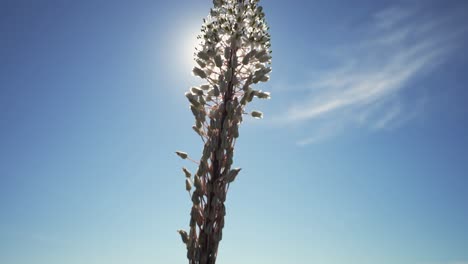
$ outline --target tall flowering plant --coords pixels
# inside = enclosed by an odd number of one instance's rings
[[[188,159],[199,165],[194,175],[186,168],[181,168],[186,176],[185,185],[192,202],[189,232],[178,230],[183,242],[187,249],[187,256],[190,264],[212,264],[216,262],[218,247],[221,240],[226,210],[224,205],[230,184],[235,180],[241,169],[232,167],[235,143],[239,135],[239,127],[243,119],[243,115],[249,114],[255,118],[262,118],[262,113],[258,111],[246,112],[246,107],[254,98],[269,99],[270,93],[252,89],[255,84],[269,80],[271,58],[270,37],[262,8],[258,4],[259,0],[214,0],[210,15],[205,19],[199,36],[200,44],[196,49],[195,58],[197,66],[193,68],[193,74],[201,78],[205,84],[191,88],[185,95],[190,103],[190,108],[195,118],[193,129],[201,138],[204,144],[203,152],[199,161],[190,158],[187,153],[179,151],[175,152],[181,159]]]

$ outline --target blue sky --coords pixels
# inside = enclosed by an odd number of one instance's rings
[[[226,226],[219,254],[219,263],[414,264],[468,264],[468,106],[467,76],[468,6],[464,1],[348,1],[262,1],[272,31],[273,69],[271,81],[258,88],[272,92],[272,100],[254,102],[250,108],[264,111],[265,119],[244,121],[237,146],[235,165],[244,168],[228,194]],[[191,76],[193,46],[203,18],[208,14],[211,1],[64,1],[2,0],[0,7],[0,263],[19,264],[185,263],[185,249],[175,230],[188,227],[190,203],[184,189],[182,166],[191,166],[174,156],[174,150],[185,150],[195,157],[201,153],[201,142],[191,129],[192,117],[183,92],[200,81]]]

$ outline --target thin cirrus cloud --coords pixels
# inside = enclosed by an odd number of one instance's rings
[[[376,13],[372,16],[370,26],[365,29],[364,37],[354,43],[350,43],[345,50],[338,51],[340,62],[338,66],[319,75],[305,85],[307,95],[304,100],[297,102],[285,111],[285,115],[277,118],[280,123],[287,124],[293,123],[306,124],[312,120],[322,125],[316,129],[315,134],[299,141],[297,145],[305,145],[313,143],[334,135],[353,123],[363,124],[374,130],[384,129],[409,120],[415,117],[428,97],[423,94],[416,100],[415,107],[408,107],[401,101],[401,91],[412,88],[411,81],[432,70],[445,61],[448,56],[456,48],[453,44],[461,33],[454,30],[449,30],[450,19],[446,17],[427,17],[420,15],[414,10],[399,8],[389,8]]]

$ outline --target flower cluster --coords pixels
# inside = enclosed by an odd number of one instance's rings
[[[193,176],[187,169],[183,168],[186,179],[186,189],[190,194],[193,205],[191,210],[190,233],[179,230],[182,240],[186,244],[190,263],[215,263],[218,245],[222,237],[222,229],[224,225],[225,208],[224,204],[229,186],[240,172],[240,168],[232,168],[235,142],[239,135],[239,126],[242,122],[246,105],[256,97],[260,99],[270,99],[270,93],[259,90],[254,90],[252,86],[260,82],[268,82],[271,69],[270,37],[262,8],[258,4],[259,0],[214,0],[210,15],[205,19],[199,36],[200,44],[195,53],[195,61],[197,66],[193,68],[193,74],[204,80],[205,84],[191,88],[185,95],[190,103],[190,108],[195,118],[193,129],[202,139],[204,143],[203,154],[198,163],[198,170]],[[262,118],[263,114],[257,110],[250,113],[254,118]],[[185,152],[176,152],[182,159],[191,159]]]

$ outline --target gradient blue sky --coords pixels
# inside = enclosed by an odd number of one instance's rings
[[[272,80],[260,88],[272,92],[272,100],[252,103],[252,107],[265,112],[265,119],[244,121],[234,163],[244,169],[228,194],[226,226],[219,254],[219,264],[291,263],[318,264],[468,264],[468,52],[468,4],[464,1],[403,0],[399,1],[328,1],[262,1],[271,28],[273,55]],[[203,17],[208,14],[212,1],[133,1],[1,0],[0,10],[0,264],[122,264],[185,263],[185,249],[175,230],[188,227],[190,202],[184,188],[183,166],[192,166],[174,156],[174,150],[184,150],[197,157],[203,146],[191,129],[193,120],[184,95],[189,86],[200,82],[191,75],[193,45]]]

